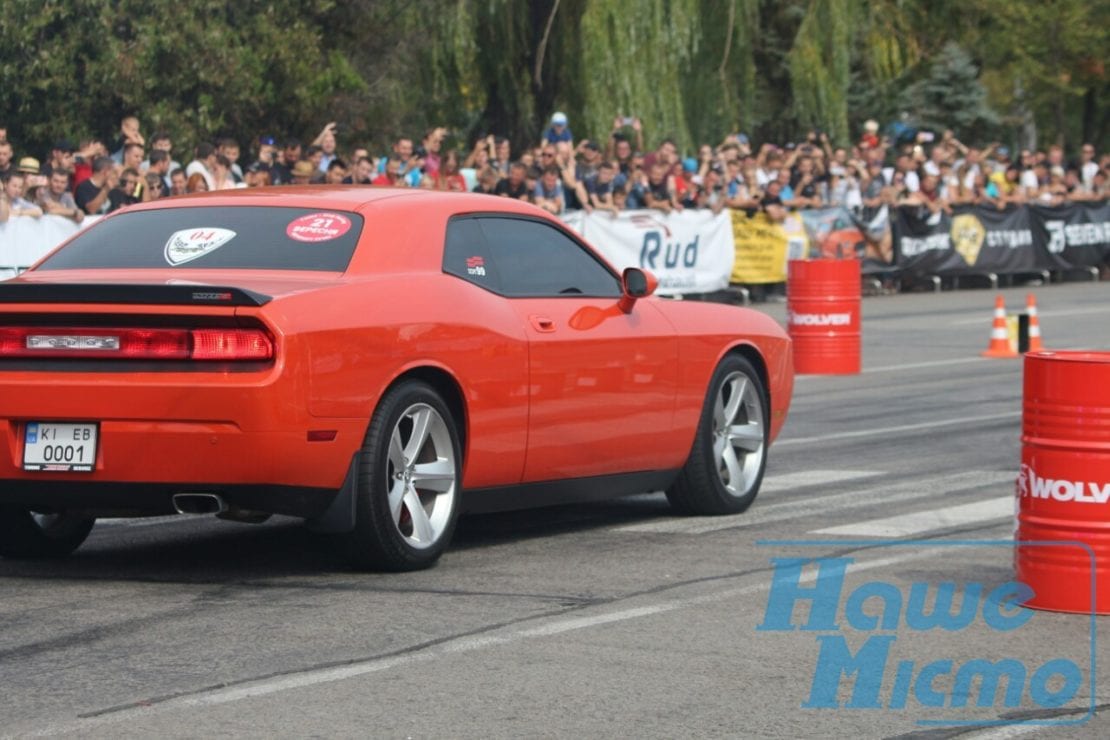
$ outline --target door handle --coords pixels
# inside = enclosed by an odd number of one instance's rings
[[[532,325],[537,331],[546,333],[555,331],[555,323],[551,318],[543,316],[533,315],[530,318]]]

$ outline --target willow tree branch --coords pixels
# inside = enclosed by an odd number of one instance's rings
[[[546,48],[555,17],[559,6],[560,0],[555,0],[547,21],[544,33],[537,48],[537,55],[534,72],[534,83],[537,90],[542,89],[542,71]]]

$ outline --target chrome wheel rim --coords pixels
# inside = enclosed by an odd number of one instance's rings
[[[725,489],[733,496],[740,497],[748,493],[755,484],[762,468],[765,453],[763,401],[757,387],[745,373],[736,371],[726,377],[714,399],[713,414],[713,453],[719,478]]]
[[[401,415],[391,434],[386,469],[389,508],[393,525],[406,543],[416,549],[425,549],[434,545],[441,539],[449,524],[457,490],[455,454],[450,431],[445,420],[435,409],[425,403],[417,403],[407,408]]]

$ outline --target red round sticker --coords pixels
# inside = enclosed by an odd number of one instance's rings
[[[350,219],[338,213],[320,212],[302,216],[289,223],[286,230],[287,236],[291,239],[302,242],[320,242],[336,239],[347,233],[352,225]]]

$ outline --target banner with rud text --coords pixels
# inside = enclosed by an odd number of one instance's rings
[[[735,256],[731,224],[727,212],[715,214],[707,210],[690,210],[668,213],[650,210],[620,212],[615,215],[610,212],[597,211],[587,214],[581,212],[564,217],[564,222],[583,236],[612,264],[619,269],[634,266],[648,270],[660,280],[657,293],[664,295],[713,292],[727,287]]]

